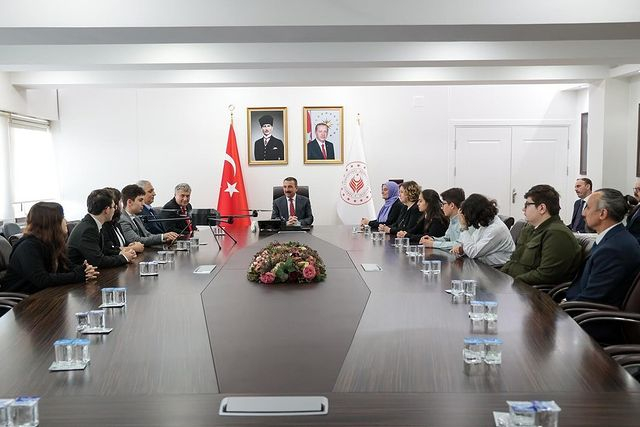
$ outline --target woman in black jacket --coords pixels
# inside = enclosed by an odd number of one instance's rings
[[[396,222],[390,225],[385,225],[380,227],[380,230],[394,235],[400,231],[405,231],[413,228],[420,218],[420,213],[418,209],[417,203],[420,193],[421,187],[414,181],[407,181],[400,184],[399,199],[404,205],[404,206]]]
[[[361,223],[362,227],[367,225],[374,229],[378,229],[380,225],[390,225],[396,222],[399,217],[404,205],[402,203],[399,198],[399,185],[395,182],[389,180],[386,184],[382,184],[381,193],[384,200],[384,204],[380,210],[377,218],[373,220],[369,220],[368,218],[362,218]]]
[[[31,294],[48,287],[84,282],[97,277],[98,273],[95,267],[86,263],[82,265],[71,265],[67,258],[66,251],[67,226],[62,206],[57,203],[49,202],[38,202],[31,208],[27,217],[27,225],[22,238],[16,243],[11,254],[7,271],[2,284],[2,291],[20,292]]]
[[[409,237],[411,244],[417,244],[422,236],[428,235],[434,237],[440,237],[444,235],[448,227],[449,220],[444,214],[442,210],[442,202],[437,192],[431,189],[425,189],[420,195],[417,203],[420,214],[420,218],[413,228],[406,231],[401,231],[397,233],[397,237]]]

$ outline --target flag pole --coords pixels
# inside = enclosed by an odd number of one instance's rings
[[[232,125],[233,123],[233,118],[235,107],[233,104],[230,104],[228,107],[228,108],[230,112],[230,119]]]

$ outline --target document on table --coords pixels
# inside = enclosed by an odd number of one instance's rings
[[[365,263],[361,264],[362,267],[365,272],[373,272],[382,271],[382,269],[379,265],[375,264],[372,264]]]

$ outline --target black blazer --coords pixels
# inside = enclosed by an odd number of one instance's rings
[[[434,237],[443,237],[448,227],[448,221],[437,218],[428,221],[423,215],[415,226],[407,231],[406,237],[410,238],[410,244],[417,244],[422,236],[428,235]]]
[[[107,255],[118,255],[120,252],[120,242],[116,233],[115,229],[118,229],[124,239],[124,234],[119,222],[110,221],[103,224],[100,232],[102,235],[103,242],[103,246],[102,251]],[[123,246],[127,246],[125,238]]]
[[[324,160],[320,146],[316,139],[315,139],[307,144],[307,160]],[[335,156],[333,143],[325,140],[325,146],[327,154],[327,160],[334,160]]]
[[[260,138],[254,142],[254,159],[259,161],[270,160],[284,160],[284,146],[283,141],[273,136],[271,136],[266,146],[265,146],[264,142],[264,138]]]
[[[377,229],[379,225],[383,224],[384,225],[390,225],[396,222],[398,219],[405,206],[401,203],[399,199],[396,199],[390,210],[386,222],[378,222],[377,220],[373,220],[369,221],[368,225],[373,229]]]
[[[296,194],[295,205],[295,210],[296,216],[302,227],[303,226],[310,226],[313,222],[313,216],[309,198]],[[288,220],[289,216],[289,210],[287,197],[285,195],[274,200],[271,219],[281,219]]]
[[[400,214],[397,221],[390,226],[390,234],[395,234],[399,231],[407,231],[411,229],[416,225],[420,218],[421,214],[418,209],[417,203],[414,203],[409,209],[403,204],[403,209]]]
[[[174,198],[173,198],[164,205],[160,217],[164,219],[173,218],[181,218],[179,212],[182,208],[177,203]],[[188,233],[187,220],[176,220],[174,221],[169,221],[163,222],[164,226],[165,232],[175,232],[183,235]],[[192,204],[188,204],[186,208],[187,213],[191,212],[192,208]],[[192,230],[196,230],[195,224],[192,223]]]
[[[55,272],[51,267],[51,252],[42,240],[30,235],[25,235],[16,244],[13,249],[6,274],[2,281],[2,290],[9,292],[20,292],[30,294],[37,292],[48,287],[85,282],[84,265],[59,265]]]
[[[627,223],[626,227],[629,232],[640,242],[640,203],[632,209],[628,215],[627,219]]]
[[[574,204],[571,222],[569,225],[569,227],[572,231],[581,233],[590,232],[592,231],[587,228],[584,218],[582,215],[582,211],[581,206],[582,199],[577,199]],[[576,224],[574,227],[574,223]]]
[[[103,236],[99,231],[96,223],[89,213],[74,227],[67,242],[68,254],[71,263],[82,265],[85,259],[90,264],[99,268],[105,268],[123,265],[127,264],[127,259],[122,255],[109,255],[103,252],[104,245]]]
[[[143,223],[146,229],[152,234],[161,234],[165,232],[165,230],[162,222],[145,222],[145,219],[151,220],[155,219],[159,219],[153,209],[150,209],[145,205],[139,217],[143,218]]]

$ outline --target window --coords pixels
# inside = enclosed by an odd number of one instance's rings
[[[54,149],[48,121],[12,115],[9,121],[10,134],[9,141],[10,163],[10,177],[12,193],[12,202],[15,218],[21,218],[26,216],[31,206],[38,201],[57,199],[59,194],[58,187],[58,180]]]

